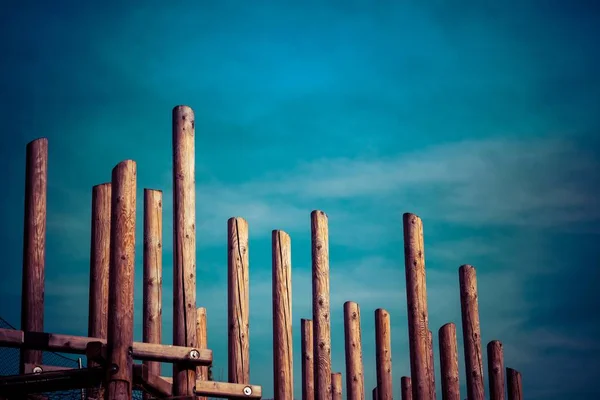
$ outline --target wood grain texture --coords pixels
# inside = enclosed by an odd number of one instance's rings
[[[105,183],[93,187],[92,194],[91,236],[90,267],[89,307],[88,320],[88,336],[107,339],[108,319],[109,277],[110,255],[111,207],[111,183]],[[104,387],[86,389],[86,395],[88,399],[104,399]],[[88,360],[88,367],[94,367],[98,364]]]
[[[228,351],[228,379],[230,383],[249,384],[250,377],[249,360],[249,260],[248,237],[248,224],[246,220],[238,217],[228,219]]]
[[[162,192],[158,190],[144,189],[143,265],[143,341],[147,343],[161,343],[162,337],[162,226],[163,221]],[[161,367],[160,363],[155,361],[145,361],[144,364],[149,374],[160,375]]]
[[[428,342],[429,364],[430,388],[430,395],[432,399],[436,400],[436,394],[435,375],[434,350],[433,335],[431,329],[428,332]]]
[[[315,387],[315,400],[331,400],[331,341],[330,318],[330,298],[328,220],[327,215],[322,211],[314,210],[311,215],[312,273],[313,315],[313,336]]]
[[[382,308],[375,310],[375,325],[376,347],[376,368],[378,395],[380,400],[392,400],[393,396],[392,358],[391,349],[391,333],[390,314]]]
[[[187,106],[178,106],[173,109],[172,116],[173,170],[173,258],[173,345],[197,347],[196,329],[196,235],[195,194],[195,119],[193,110]],[[173,369],[174,382],[173,387],[173,396],[192,395],[197,373],[193,367],[174,364]]]
[[[505,385],[503,347],[501,342],[497,340],[492,340],[487,345],[487,352],[488,370],[489,380],[490,400],[505,400]]]
[[[107,338],[109,363],[116,368],[108,373],[107,400],[118,400],[131,399],[132,389],[133,357],[132,359],[133,335],[134,291],[135,249],[136,205],[136,162],[127,160],[118,164],[112,171],[111,216],[111,249],[110,254],[111,258],[109,276],[109,300],[108,333]]]
[[[332,396],[332,400],[341,400],[343,399],[342,388],[343,384],[342,383],[342,374],[337,372],[331,374]]]
[[[461,303],[462,325],[467,387],[467,397],[471,400],[484,400],[484,391],[483,368],[481,345],[480,325],[478,307],[478,301],[476,272],[474,267],[470,265],[462,265],[459,269],[460,295]]]
[[[208,349],[207,332],[207,317],[206,308],[202,307],[197,307],[197,318],[196,323],[198,347],[200,349]],[[204,381],[208,381],[208,366],[198,366],[197,369],[197,380]],[[207,400],[207,397],[203,396],[199,396],[197,400]]]
[[[514,369],[510,368],[506,368],[507,383],[508,389],[508,400],[523,400],[522,384],[522,380],[521,373]]]
[[[24,214],[22,284],[21,307],[21,328],[25,331],[43,331],[44,317],[45,246],[46,241],[47,205],[48,155],[48,140],[44,138],[39,138],[27,144],[26,149],[25,205]],[[36,350],[22,349],[20,353],[20,373],[23,373],[25,363],[42,364],[42,353]]]
[[[358,304],[354,302],[348,301],[344,303],[344,322],[345,344],[346,378],[347,400],[365,400],[364,385],[364,377],[362,353],[361,325],[360,318],[360,309]]]
[[[272,296],[273,318],[273,357],[274,387],[275,399],[293,399],[293,350],[292,327],[292,301],[291,240],[289,234],[275,229],[272,233]]]
[[[460,395],[459,368],[456,329],[455,323],[448,323],[439,328],[440,369],[441,371],[441,378],[442,400],[461,400]]]
[[[412,400],[412,393],[411,378],[409,377],[404,376],[402,377],[401,378],[401,400]]]
[[[301,319],[301,345],[302,361],[301,365],[302,371],[302,400],[315,400],[314,385],[315,380],[314,375],[314,363],[313,340],[313,324],[311,319]]]
[[[403,220],[405,261],[407,305],[411,374],[411,381],[414,399],[421,400],[434,400],[430,390],[431,376],[428,335],[429,329],[426,284],[423,227],[421,219],[416,215],[409,213],[404,213]]]

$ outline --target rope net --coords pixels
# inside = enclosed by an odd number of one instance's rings
[[[90,394],[89,400],[92,400],[92,396],[101,388],[90,387],[63,391],[44,392],[28,395],[31,400],[86,400]],[[11,376],[19,374],[19,367],[20,353],[19,349],[13,348],[0,347],[0,376]],[[74,369],[80,368],[79,359],[70,357],[59,353],[51,352],[42,352],[42,363],[46,366],[60,367]],[[0,318],[0,328],[7,329],[17,329],[1,317]],[[132,398],[136,400],[143,400],[143,392],[139,390],[134,389]],[[86,363],[83,363],[84,368]]]

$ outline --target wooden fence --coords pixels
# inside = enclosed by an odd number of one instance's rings
[[[20,375],[0,377],[0,396],[9,399],[33,393],[84,388],[88,399],[131,399],[133,387],[144,389],[146,398],[204,399],[208,396],[230,398],[262,398],[262,387],[249,384],[249,282],[248,223],[242,218],[230,218],[228,224],[228,382],[209,381],[208,368],[212,362],[212,352],[207,348],[206,309],[196,307],[196,238],[194,148],[194,113],[187,105],[173,108],[173,219],[174,223],[173,300],[173,345],[161,345],[162,291],[162,191],[144,188],[143,249],[143,342],[133,342],[133,297],[136,235],[136,163],[131,160],[122,161],[113,168],[111,181],[92,188],[89,324],[87,338],[43,332],[48,140],[43,138],[32,141],[27,147],[21,331],[0,328],[0,346],[21,348]],[[302,395],[303,400],[335,400],[343,398],[342,374],[331,369],[331,353],[328,217],[323,211],[313,211],[311,215],[312,279],[312,319],[301,319]],[[428,320],[422,221],[417,215],[406,213],[403,218],[410,355],[410,375],[400,379],[402,399],[432,400],[436,398],[432,336]],[[273,344],[274,397],[279,400],[293,400],[292,288],[291,241],[287,233],[276,229],[272,233]],[[459,268],[459,279],[468,400],[484,400],[484,382],[475,268],[465,264]],[[344,319],[346,370],[346,399],[365,400],[359,304],[349,301],[343,305]],[[375,325],[377,386],[372,389],[373,400],[392,400],[393,381],[391,351],[390,314],[383,308],[374,311]],[[439,329],[439,353],[442,400],[460,400],[456,325],[448,323]],[[489,399],[505,400],[505,373],[501,342],[495,340],[488,344]],[[88,365],[83,369],[59,369],[42,364],[41,350],[87,355]],[[522,400],[521,377],[517,370],[506,368],[508,400]],[[160,362],[173,364],[173,378],[160,377]]]

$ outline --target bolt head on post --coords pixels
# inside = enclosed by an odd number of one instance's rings
[[[245,387],[244,387],[243,391],[244,395],[249,396],[252,394],[252,390],[251,387],[247,386]]]
[[[195,349],[190,351],[189,355],[191,359],[198,359],[200,355],[198,350]]]

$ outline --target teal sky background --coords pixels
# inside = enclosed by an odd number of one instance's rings
[[[522,371],[525,396],[530,399],[586,399],[600,395],[595,372],[600,355],[598,305],[600,231],[598,134],[600,127],[600,62],[596,38],[600,37],[600,9],[590,1],[347,1],[247,1],[41,2],[7,2],[0,13],[1,170],[0,243],[3,276],[0,280],[0,316],[19,325],[25,144],[38,137],[49,137],[49,168],[45,330],[86,336],[89,269],[91,187],[110,180],[111,169],[124,158],[138,162],[138,197],[135,337],[141,339],[142,280],[142,190],[149,187],[165,191],[163,341],[171,343],[172,243],[171,109],[180,103],[192,106],[196,116],[196,153],[198,272],[197,303],[207,308],[209,346],[214,352],[214,377],[226,380],[226,219],[242,215],[250,224],[250,304],[251,382],[263,386],[265,398],[272,397],[271,229],[283,229],[292,236],[295,393],[300,398],[300,318],[311,318],[310,251],[310,210],[321,209],[329,215],[330,235],[332,350],[333,371],[344,371],[342,304],[349,299],[361,305],[366,390],[375,387],[374,310],[381,306],[391,313],[394,393],[399,400],[400,378],[409,372],[401,213],[414,212],[424,220],[430,328],[434,331],[437,361],[437,331],[445,322],[456,322],[461,343],[458,267],[465,262],[477,266],[483,347],[494,338],[503,341],[506,365]],[[464,363],[460,346],[461,396],[466,397]]]

